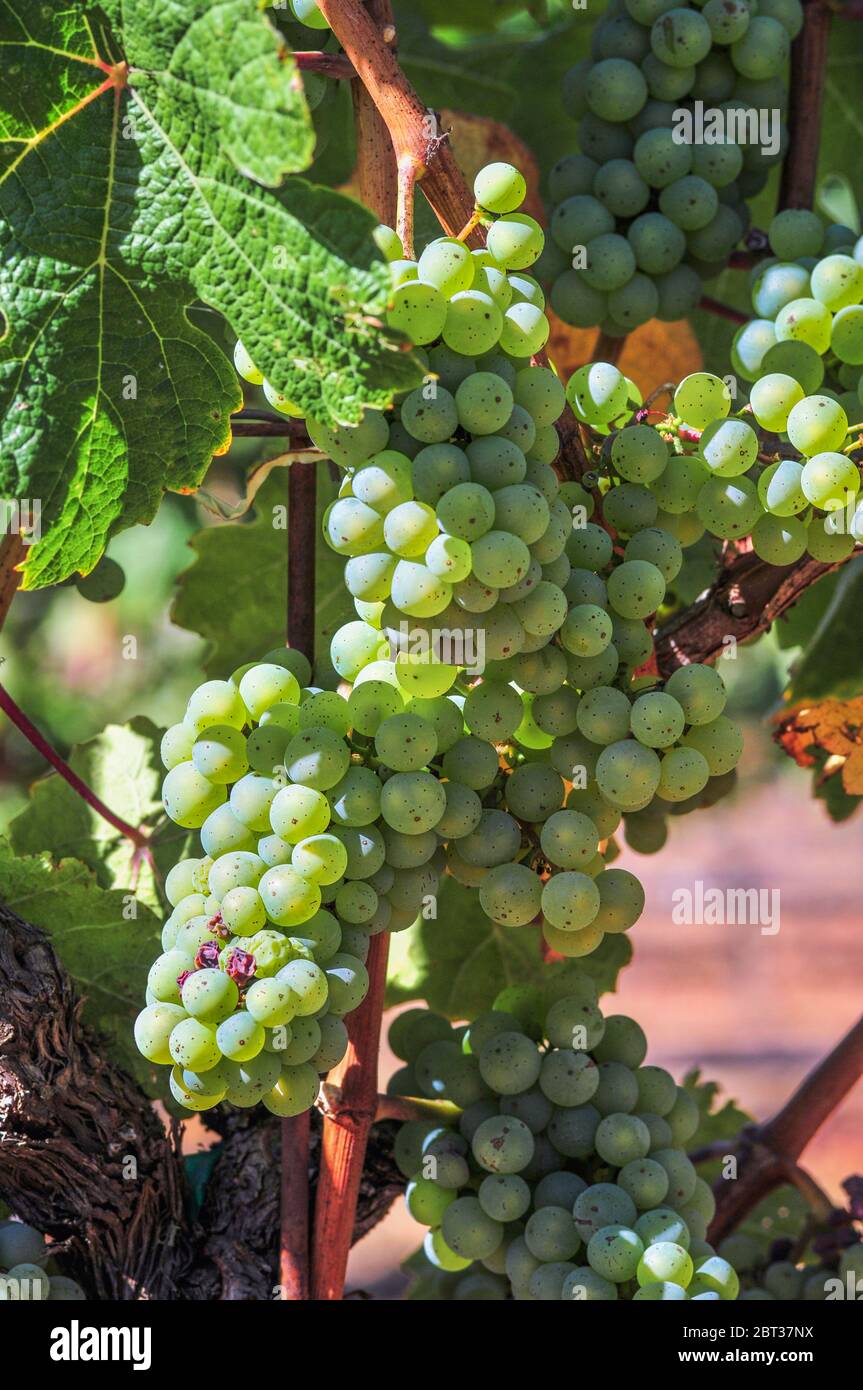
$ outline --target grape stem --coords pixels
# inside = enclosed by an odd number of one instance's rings
[[[706,592],[694,603],[661,627],[655,640],[659,673],[665,678],[681,665],[713,662],[727,650],[729,637],[741,642],[764,632],[799,600],[810,586],[845,563],[823,564],[807,556],[788,568],[771,566],[749,551],[735,556]]]
[[[249,409],[238,410],[231,418],[231,430],[234,437],[290,437],[299,449],[314,447],[308,435],[304,421],[261,409]]]
[[[746,1127],[736,1144],[725,1144],[724,1153],[738,1151],[739,1163],[735,1181],[719,1179],[715,1187],[717,1210],[707,1237],[714,1245],[726,1235],[771,1191],[785,1182],[793,1182],[813,1205],[824,1195],[810,1177],[799,1167],[798,1159],[807,1145],[863,1074],[863,1021],[862,1017],[826,1057],[811,1071],[777,1114],[763,1125]]]
[[[0,542],[0,630],[2,628],[10,606],[20,583],[20,573],[18,568],[25,558],[28,548],[19,534],[6,534]]]
[[[464,242],[481,223],[483,214],[481,209],[477,206],[472,216],[458,234],[457,240]]]
[[[302,71],[309,71],[338,80],[350,80],[356,77],[356,72],[352,64],[344,55],[319,51],[293,51],[292,56],[297,67]]]
[[[111,811],[105,804],[52,747],[15,702],[4,686],[0,685],[0,708],[31,744],[86,803],[136,847],[136,857],[149,858],[149,835],[140,828],[135,828]]]
[[[699,307],[707,312],[726,319],[739,325],[749,323],[749,315],[731,307],[710,296],[703,295],[699,303]]]
[[[826,76],[827,54],[832,12],[831,0],[803,0],[804,21],[802,30],[792,44],[789,89],[795,94],[788,113],[789,138],[788,149],[783,166],[778,203],[779,208],[812,208],[814,200],[818,160],[821,138],[821,120]]]
[[[405,256],[409,259],[414,259],[414,231],[415,185],[422,172],[422,166],[415,156],[405,155],[399,159],[398,168],[396,230],[401,241]]]

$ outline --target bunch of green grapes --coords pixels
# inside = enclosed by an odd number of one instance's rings
[[[578,1300],[724,1300],[737,1298],[738,1278],[731,1264],[716,1253],[705,1237],[716,1207],[710,1187],[698,1176],[683,1147],[699,1126],[697,1105],[665,1069],[645,1063],[647,1041],[638,1023],[622,1015],[602,1016],[594,982],[571,973],[543,990],[509,989],[495,1000],[493,1009],[461,1028],[424,1009],[411,1009],[393,1021],[389,1044],[405,1064],[392,1083],[394,1092],[453,1102],[461,1112],[451,1125],[419,1120],[402,1125],[396,1140],[396,1162],[407,1179],[406,1204],[411,1216],[428,1229],[423,1250],[435,1269],[460,1276],[451,1292],[456,1299]]]
[[[450,875],[477,891],[482,909],[494,922],[512,926],[541,925],[547,945],[566,957],[589,955],[608,933],[627,931],[643,912],[644,891],[634,874],[609,866],[619,850],[611,838],[627,814],[627,838],[638,848],[656,848],[666,816],[715,800],[741,754],[741,735],[724,714],[725,692],[720,676],[696,665],[672,677],[664,689],[655,678],[636,675],[653,657],[652,623],[682,562],[676,498],[668,500],[670,522],[659,524],[658,502],[645,486],[628,480],[644,476],[657,486],[666,467],[674,472],[670,445],[656,431],[640,427],[621,431],[611,443],[609,489],[602,498],[606,528],[590,521],[597,499],[580,484],[554,482],[562,522],[554,537],[555,556],[516,591],[477,584],[473,568],[426,615],[405,604],[398,571],[422,566],[370,545],[391,544],[415,526],[417,555],[454,543],[448,502],[469,483],[457,484],[423,511],[415,499],[429,480],[424,450],[409,458],[385,449],[347,469],[350,489],[328,512],[324,532],[336,550],[363,541],[363,554],[348,557],[345,576],[359,615],[334,636],[330,653],[337,672],[354,687],[348,704],[361,735],[373,739],[385,772],[429,768],[440,779],[447,806],[436,830]],[[600,433],[631,412],[633,385],[612,365],[598,364],[575,373],[566,391],[576,413]],[[498,500],[513,493],[513,506],[498,514],[500,543],[523,543],[516,534],[530,519],[531,488],[521,483],[492,493]],[[368,452],[380,416],[339,434],[338,454]],[[382,720],[402,714],[394,729],[413,732],[413,758],[388,750]],[[526,367],[527,382],[547,399],[557,381],[546,368]],[[372,567],[377,578],[389,570],[388,589],[357,590],[359,574],[368,579]],[[453,437],[436,445],[451,457],[460,451],[456,425]],[[483,660],[469,665],[469,638]],[[553,394],[556,413],[564,393]]]
[[[0,1301],[85,1301],[86,1296],[82,1288],[73,1280],[55,1271],[50,1250],[42,1233],[32,1227],[14,1219],[0,1221]]]
[[[652,445],[658,459],[664,447],[667,461],[657,478],[643,477],[639,493],[652,492],[663,515],[663,525],[679,526],[691,542],[705,532],[722,541],[740,542],[750,538],[755,553],[772,566],[792,565],[806,553],[822,563],[838,563],[849,556],[863,536],[863,507],[859,506],[861,448],[845,407],[836,393],[802,386],[790,372],[802,373],[807,353],[821,363],[807,343],[784,341],[765,354],[766,371],[753,383],[748,401],[735,405],[728,382],[708,372],[694,372],[675,389],[672,412],[653,428],[644,423],[618,432],[611,449],[622,453],[633,437],[662,439]],[[752,347],[752,339],[738,339],[738,352]]]
[[[769,155],[753,132],[761,112],[786,111],[785,79],[790,43],[804,22],[800,0],[712,0],[691,5],[665,0],[614,0],[593,33],[591,56],[575,65],[564,78],[563,101],[568,112],[579,121],[578,152],[562,158],[549,177],[551,247],[539,271],[544,283],[552,283],[550,303],[564,321],[582,328],[598,325],[611,336],[622,336],[655,316],[669,321],[683,318],[698,305],[704,283],[720,273],[751,221],[747,201],[764,188],[771,166],[781,159],[787,136],[783,125],[778,149]],[[734,117],[751,125],[723,126],[718,143],[709,143],[712,131],[688,144],[676,124],[701,103],[707,116]],[[731,137],[745,131],[745,144]]]
[[[354,700],[309,686],[310,666],[300,653],[283,649],[240,669],[227,681],[209,681],[193,693],[182,721],[168,729],[162,742],[164,807],[175,824],[199,831],[204,857],[181,860],[168,874],[165,891],[173,909],[162,930],[162,953],[150,969],[146,1005],[134,1026],[138,1048],[150,1061],[171,1066],[170,1092],[185,1109],[206,1110],[225,1100],[243,1108],[261,1102],[276,1115],[295,1115],[314,1104],[320,1077],[343,1057],[348,1042],[343,1018],[360,1004],[369,987],[365,963],[371,934],[408,927],[437,886],[444,862],[433,831],[447,803],[439,781],[425,770],[395,772],[401,748],[415,749],[410,733],[381,714],[404,705],[394,686],[369,681]],[[366,727],[374,712],[390,761],[385,782],[374,746],[354,726]]]

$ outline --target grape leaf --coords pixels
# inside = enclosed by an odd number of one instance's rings
[[[153,1071],[133,1046],[132,1023],[143,1005],[148,969],[160,951],[158,920],[148,907],[126,892],[102,889],[87,866],[70,858],[55,866],[47,855],[16,857],[7,843],[0,841],[0,899],[20,916],[49,935],[58,956],[84,999],[84,1019],[107,1038],[110,1058],[134,1074],[152,1095]]]
[[[419,919],[412,927],[391,937],[387,998],[388,1007],[414,999],[424,999],[431,1008],[453,1019],[469,1019],[490,1008],[495,997],[506,985],[547,984],[552,977],[572,969],[573,961],[550,966],[543,963],[536,929],[504,927],[491,921],[482,911],[475,892],[446,877],[438,895],[438,919]],[[631,957],[631,946],[624,935],[608,935],[595,952],[577,962],[578,970],[594,978],[601,993],[614,989],[617,976]]]
[[[855,557],[843,567],[830,602],[793,671],[786,697],[790,703],[813,702],[828,698],[841,699],[857,695],[863,687],[863,654],[860,643],[860,612],[863,601],[863,559]]]
[[[70,857],[88,866],[102,888],[130,888],[134,878],[138,899],[159,911],[160,901],[149,863],[135,863],[133,844],[110,824],[55,771],[34,783],[29,804],[8,826],[11,846],[18,855],[35,855],[46,852],[55,864]],[[111,725],[95,737],[74,749],[68,762],[72,768],[112,812],[135,828],[153,827],[163,816],[160,785],[164,774],[157,752],[162,731],[145,718],[136,718],[125,726]],[[167,861],[163,869],[172,866],[177,857],[176,844],[163,846]]]
[[[370,236],[375,217],[353,201],[292,176],[278,186],[285,172],[306,167],[312,158],[314,134],[297,69],[265,15],[247,0],[127,0],[110,8],[118,31],[106,40],[90,5],[44,0],[33,16],[0,0],[0,37],[6,61],[0,87],[0,313],[6,332],[0,343],[0,495],[39,503],[42,530],[23,562],[24,588],[37,588],[93,568],[114,530],[151,519],[163,491],[193,489],[229,437],[229,416],[242,402],[234,372],[212,340],[189,322],[185,308],[197,297],[223,314],[271,381],[304,411],[355,422],[366,405],[386,405],[395,391],[418,383],[422,368],[381,325],[389,291],[389,273]]]
[[[240,665],[284,643],[287,602],[287,530],[288,470],[277,467],[256,495],[253,520],[208,528],[196,534],[189,543],[196,554],[196,562],[180,576],[171,616],[176,624],[201,634],[210,644],[206,664],[207,673],[223,678]],[[317,620],[316,682],[334,687],[337,680],[328,659],[329,641],[335,629],[354,614],[342,580],[344,563],[320,538],[316,547],[315,601]],[[325,464],[317,471],[318,523],[338,491]]]

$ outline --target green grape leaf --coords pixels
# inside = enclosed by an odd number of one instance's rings
[[[157,917],[130,893],[102,888],[86,865],[69,858],[55,865],[47,855],[17,857],[6,842],[0,842],[0,899],[30,924],[42,928],[50,937],[55,950],[84,1000],[84,1019],[107,1040],[107,1056],[133,1074],[153,1095],[153,1070],[136,1050],[132,1034],[133,1021],[143,1005],[148,969],[160,951],[160,929]]]
[[[19,856],[46,853],[55,864],[72,858],[89,867],[100,887],[130,890],[133,883],[139,900],[158,911],[160,902],[150,863],[136,858],[133,844],[107,821],[55,771],[34,783],[29,804],[8,826],[11,846]],[[125,726],[111,725],[92,739],[74,749],[69,760],[72,769],[112,812],[135,828],[152,828],[163,816],[160,787],[164,773],[159,760],[158,749],[162,731],[145,718],[136,718]],[[170,851],[165,868],[171,866],[178,855]]]
[[[703,1080],[699,1071],[695,1070],[685,1076],[683,1085],[698,1107],[700,1118],[699,1126],[688,1146],[692,1151],[723,1139],[734,1139],[744,1127],[752,1123],[754,1119],[734,1102],[727,1099],[720,1104],[721,1088],[717,1082]]]
[[[171,616],[174,622],[203,636],[210,643],[206,664],[207,673],[222,678],[241,665],[284,643],[287,599],[287,529],[288,471],[277,467],[256,494],[253,519],[204,529],[190,541],[197,561],[181,575]],[[338,490],[327,466],[322,464],[317,471],[318,540],[316,548],[316,581],[317,650],[316,681],[334,687],[337,680],[328,659],[329,641],[337,626],[355,614],[343,582],[344,561],[320,539],[322,516]]]
[[[803,701],[812,702],[828,698],[841,699],[857,695],[863,687],[863,650],[859,641],[861,604],[863,600],[863,558],[857,557],[846,564],[841,571],[830,601],[792,673],[789,686],[785,693],[787,701],[793,705]]]
[[[534,929],[503,927],[484,916],[476,893],[447,876],[438,895],[438,918],[430,921],[419,917],[414,925],[391,938],[387,1007],[417,999],[424,999],[432,1009],[452,1019],[469,1019],[490,1008],[496,995],[508,985],[546,984],[554,975],[571,971],[575,963],[580,973],[591,975],[601,993],[614,989],[617,976],[631,958],[631,947],[624,935],[608,935],[595,953],[577,961],[547,966],[541,957],[539,933]]]
[[[269,379],[305,412],[351,421],[421,379],[421,366],[383,326],[390,275],[371,238],[375,217],[351,199],[283,174],[310,164],[315,137],[299,74],[276,29],[248,0],[129,0],[110,8],[118,30],[106,38],[94,7],[47,0],[23,20],[12,0],[0,0],[0,32],[5,64],[0,86],[0,356],[0,493],[38,508],[38,527],[23,566],[24,587],[37,588],[92,569],[114,531],[152,518],[164,490],[192,490],[229,438],[229,416],[243,402],[233,369],[211,338],[189,323],[187,307],[197,298],[222,313]]]

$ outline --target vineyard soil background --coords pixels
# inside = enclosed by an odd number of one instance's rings
[[[858,942],[863,736],[863,198],[858,171],[863,30],[859,5],[818,0],[470,0],[461,14],[443,0],[101,0],[0,1],[0,1302],[78,1301],[97,1328],[113,1306],[384,1300],[686,1302],[665,1330],[670,1365],[685,1326],[735,1326],[727,1359],[762,1360],[745,1327],[814,1327],[816,1367],[851,1327],[833,1304],[863,1299],[863,966]]]

